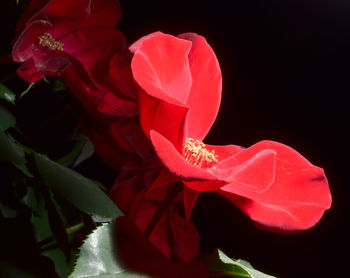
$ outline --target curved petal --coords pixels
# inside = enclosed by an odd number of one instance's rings
[[[220,179],[229,182],[221,189],[226,189],[235,194],[242,196],[249,196],[253,192],[258,192],[260,193],[265,191],[270,187],[274,180],[275,176],[276,152],[271,149],[267,149],[261,150],[253,154],[250,149],[246,149],[223,161],[216,164],[216,169],[211,171]]]
[[[159,133],[153,130],[150,133],[152,143],[158,156],[165,166],[175,175],[181,179],[189,181],[193,180],[197,181],[206,180],[211,180],[215,181],[216,177],[205,170],[198,167],[194,166],[187,162],[181,154],[176,149],[172,143]]]
[[[206,144],[206,148],[211,151],[214,150],[215,153],[219,162],[224,160],[244,150],[244,148],[240,146],[236,145],[214,145]]]
[[[193,33],[186,33],[178,36],[179,38],[191,41],[193,43],[188,57],[192,79],[192,85],[187,102],[185,103],[189,106],[188,131],[188,136],[195,139],[202,140],[206,136],[216,118],[219,108],[221,100],[222,80],[220,66],[213,50],[206,41],[204,37],[198,35]]]
[[[52,28],[52,26],[49,22],[45,21],[34,21],[24,30],[14,45],[12,52],[12,56],[14,61],[19,62],[23,62],[29,59],[33,56],[32,49],[32,44],[38,40],[38,37],[44,33]]]
[[[158,31],[152,33],[142,37],[132,44],[129,48],[129,50],[133,53],[135,53],[141,46],[143,42],[152,37],[155,37],[163,34],[162,32]]]
[[[136,101],[137,93],[136,85],[132,75],[130,64],[131,64],[131,54],[127,48],[120,51],[110,58],[108,74],[105,77],[105,83],[111,88],[118,88],[117,93],[125,98],[131,99]]]
[[[186,136],[186,119],[188,111],[188,108],[163,101],[161,101],[142,92],[139,92],[138,96],[139,112],[140,123],[143,130],[146,136],[150,138],[150,131],[154,130],[158,132],[173,144],[178,151],[182,151]]]
[[[186,220],[178,215],[175,215],[171,218],[170,222],[176,247],[172,249],[174,249],[175,257],[179,258],[188,263],[192,261],[196,256],[199,252],[200,248],[200,244],[199,235],[196,228],[194,224]]]
[[[17,69],[17,74],[24,80],[29,83],[36,82],[43,78],[44,77],[46,73],[42,72],[38,72],[37,68],[35,66],[33,59],[30,59],[26,61]]]
[[[158,99],[163,99],[167,96],[168,98],[176,100],[182,104],[186,103],[192,84],[192,80],[188,60],[188,56],[191,46],[191,42],[184,40],[162,33],[157,33],[157,35],[149,36],[146,38],[141,38],[141,43],[136,42],[136,47],[131,47],[131,50],[137,48],[134,54],[131,65],[134,78],[141,88],[148,94]]]
[[[257,153],[267,149],[274,150],[276,153],[275,178],[269,189],[263,192],[256,192],[252,191],[243,198],[236,195],[233,189],[234,183],[222,187],[218,192],[232,202],[237,206],[252,219],[262,225],[269,227],[273,230],[277,230],[298,231],[310,228],[318,222],[325,210],[329,208],[331,204],[331,196],[328,185],[327,179],[322,169],[314,166],[296,151],[285,145],[271,141],[262,141],[247,149],[250,152]]]

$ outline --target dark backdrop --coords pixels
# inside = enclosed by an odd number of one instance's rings
[[[329,181],[333,199],[332,208],[327,212],[316,227],[299,235],[277,235],[258,230],[249,219],[216,193],[202,194],[194,212],[194,220],[200,232],[202,248],[207,251],[219,246],[232,257],[246,259],[259,269],[283,278],[308,277],[350,277],[350,272],[347,268],[348,249],[349,245],[347,224],[349,209],[348,197],[350,192],[346,173],[349,169],[346,131],[349,127],[348,103],[350,64],[349,56],[350,36],[350,3],[346,1],[275,0],[255,1],[250,0],[212,1],[198,0],[156,1],[121,0],[123,15],[119,27],[131,43],[141,36],[158,30],[175,35],[184,32],[194,32],[205,36],[217,55],[223,73],[223,93],[221,109],[217,119],[205,142],[215,144],[235,144],[247,146],[264,139],[274,140],[290,145],[305,156],[314,164],[324,168]]]
[[[259,1],[245,0],[237,1],[179,0],[175,1],[157,0],[121,0],[123,15],[119,27],[131,43],[144,35],[158,30],[175,35],[184,32],[196,32],[206,37],[218,57],[223,72],[223,94],[221,108],[217,119],[205,142],[215,144],[233,144],[249,146],[263,139],[275,140],[291,146],[308,158],[312,163],[324,168],[329,181],[333,199],[332,208],[327,212],[316,227],[299,235],[279,235],[258,230],[250,220],[227,201],[214,193],[202,193],[196,206],[193,217],[200,234],[202,250],[211,251],[218,246],[231,257],[247,259],[258,269],[282,278],[309,277],[350,277],[347,263],[349,243],[347,223],[350,206],[347,200],[350,192],[346,172],[349,168],[346,130],[349,125],[348,101],[350,65],[349,53],[350,39],[350,2],[337,0],[318,1],[304,0],[271,0]],[[0,0],[6,15],[1,17],[1,49],[8,49],[8,43],[12,35],[18,13],[13,0]]]

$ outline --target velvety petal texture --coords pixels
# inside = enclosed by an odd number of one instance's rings
[[[235,182],[230,183],[221,188],[217,191],[231,201],[251,218],[260,224],[277,230],[296,231],[308,229],[317,223],[322,216],[325,210],[329,208],[331,204],[331,196],[328,185],[327,179],[322,169],[314,166],[296,151],[285,145],[271,141],[262,141],[242,152],[258,153],[267,150],[273,150],[276,156],[275,163],[274,179],[268,189],[260,192],[252,190],[237,194]]]
[[[188,137],[195,138],[199,140],[203,140],[216,118],[219,108],[221,100],[222,80],[220,66],[214,52],[205,39],[205,38],[194,33],[186,33],[178,36],[179,38],[190,41],[192,42],[191,49],[188,58],[192,79],[192,86],[186,104],[190,109],[188,119]]]
[[[326,178],[322,169],[314,166],[293,149],[282,144],[270,141],[262,141],[246,149],[235,145],[221,146],[207,145],[202,142],[214,121],[218,110],[221,98],[221,71],[214,53],[203,37],[189,32],[176,37],[157,32],[141,38],[129,48],[134,54],[131,65],[133,76],[139,87],[138,98],[141,125],[145,133],[150,139],[157,155],[171,177],[165,175],[151,186],[148,194],[160,190],[177,179],[186,185],[184,196],[185,213],[188,220],[200,191],[210,191],[215,190],[227,198],[261,226],[269,227],[270,230],[297,231],[304,230],[314,226],[331,204],[331,196]]]
[[[157,107],[159,102],[164,102],[189,108],[188,118],[186,122],[190,127],[187,131],[189,132],[189,136],[200,140],[204,138],[216,118],[220,103],[222,82],[219,64],[213,51],[209,45],[203,37],[193,33],[182,34],[178,37],[176,37],[159,32],[155,32],[140,39],[129,48],[134,54],[132,61],[132,72],[135,80],[140,87],[140,96],[139,100],[140,118],[141,123],[146,134],[152,129],[159,130],[150,124],[149,118],[155,119],[156,109],[150,110],[151,103],[153,108]],[[167,122],[171,125],[171,120]]]

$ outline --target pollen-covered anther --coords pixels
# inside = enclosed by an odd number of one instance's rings
[[[64,51],[63,50],[63,48],[64,44],[55,40],[52,36],[52,35],[46,32],[47,33],[45,33],[39,37],[39,44],[44,47],[46,47],[52,50]]]
[[[187,138],[186,141],[184,152],[184,157],[188,162],[197,167],[204,168],[208,168],[213,167],[213,170],[215,166],[214,165],[218,162],[217,158],[218,156],[216,155],[214,150],[209,151],[204,143],[198,140],[196,140],[192,138]]]

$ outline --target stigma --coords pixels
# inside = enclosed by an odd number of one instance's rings
[[[215,171],[215,167],[214,165],[218,162],[217,155],[216,155],[214,150],[209,151],[204,143],[198,140],[196,140],[192,138],[188,138],[187,137],[183,156],[186,160],[187,161],[191,164],[197,167],[202,168],[210,168],[212,167]]]
[[[47,33],[45,33],[39,37],[39,45],[46,47],[52,50],[64,51],[63,50],[63,48],[64,44],[55,40],[52,36],[52,35],[46,32]]]

